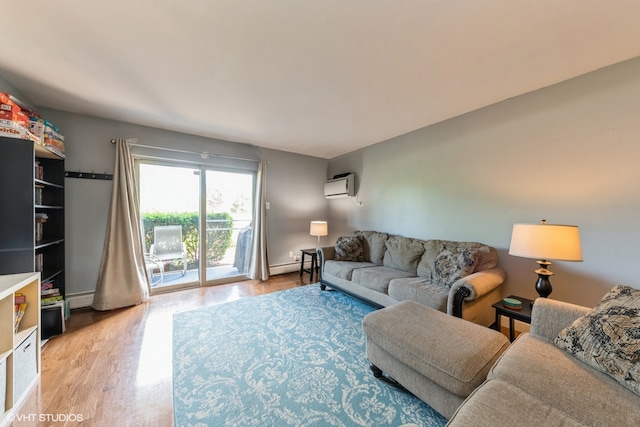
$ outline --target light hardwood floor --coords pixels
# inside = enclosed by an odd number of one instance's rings
[[[73,311],[64,334],[53,338],[43,346],[41,378],[17,414],[13,426],[53,425],[58,426],[172,426],[172,313],[268,293],[308,284],[308,273],[302,279],[297,272],[272,277],[267,282],[249,281],[186,290],[152,296],[148,302],[131,308],[102,312],[86,309]],[[83,421],[54,422],[62,420],[79,418]]]

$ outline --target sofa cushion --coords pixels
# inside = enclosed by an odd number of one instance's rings
[[[579,318],[570,326],[564,329],[555,339],[556,345],[585,363],[600,371],[608,374],[621,384],[640,396],[640,291],[625,285],[617,285],[602,298],[601,302],[584,316]]]
[[[418,277],[412,277],[410,278],[398,278],[390,281],[388,291],[389,296],[399,301],[410,300],[443,312],[447,312],[447,305],[449,290],[448,288],[436,285],[426,279]]]
[[[351,280],[354,283],[364,287],[370,289],[387,294],[390,281],[397,278],[408,277],[412,277],[412,274],[395,269],[383,266],[375,266],[375,267],[355,269],[353,272]]]
[[[327,260],[324,264],[323,275],[332,275],[339,278],[346,280],[351,280],[353,271],[359,269],[371,267],[375,267],[375,264],[366,262],[359,262],[341,261]]]
[[[341,236],[336,240],[335,247],[335,251],[334,260],[339,261],[346,261],[365,262],[362,239],[360,236]]]
[[[424,241],[400,236],[390,236],[385,243],[386,249],[383,261],[384,266],[404,271],[416,276],[417,272],[417,266],[424,252]]]
[[[473,392],[449,420],[448,427],[459,427],[530,426],[561,427],[577,427],[583,425],[557,409],[520,389],[516,386],[500,380],[491,380],[486,382]]]
[[[355,231],[353,236],[361,236],[364,238],[363,245],[365,261],[371,262],[378,265],[382,265],[385,251],[385,243],[388,238],[388,234],[383,232],[369,231]]]
[[[517,386],[529,394],[554,407],[582,423],[589,425],[640,425],[640,411],[638,411],[638,396],[618,383],[613,378],[592,368],[556,347],[552,341],[530,333],[524,333],[517,339],[492,368],[488,375],[489,380],[497,378]]]

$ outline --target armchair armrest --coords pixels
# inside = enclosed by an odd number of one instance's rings
[[[458,317],[462,317],[462,306],[464,301],[473,301],[492,291],[501,285],[504,281],[506,277],[505,271],[498,267],[488,269],[473,273],[455,282],[451,287],[448,298],[447,309],[447,313]]]
[[[531,328],[530,332],[548,339],[552,340],[565,328],[571,325],[574,321],[588,312],[591,308],[545,298],[537,298],[534,303],[532,310]]]

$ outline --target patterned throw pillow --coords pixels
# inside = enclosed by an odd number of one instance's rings
[[[364,261],[364,252],[361,239],[357,236],[342,236],[337,239],[335,246],[335,260],[340,261],[355,261],[360,262]]]
[[[479,260],[479,253],[478,249],[459,248],[454,245],[443,244],[442,247],[435,260],[432,272],[432,282],[438,285],[450,288],[455,282],[461,278],[465,277],[473,272]]]
[[[640,395],[640,291],[625,285],[617,285],[602,298],[601,302],[584,316],[578,319],[570,326],[564,329],[554,340],[556,345],[561,349],[573,355],[578,359],[596,369],[608,374],[628,389]]]

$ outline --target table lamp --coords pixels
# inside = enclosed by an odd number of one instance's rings
[[[317,236],[318,240],[318,247],[320,247],[320,237],[328,235],[328,225],[326,221],[311,221],[310,226],[310,235],[315,236]]]
[[[514,224],[509,251],[510,255],[521,257],[537,259],[539,267],[535,272],[539,275],[535,287],[540,297],[548,297],[553,290],[548,277],[555,274],[548,270],[550,263],[548,259],[562,261],[583,261],[582,256],[578,226],[568,225],[547,224],[544,219],[540,224]]]

